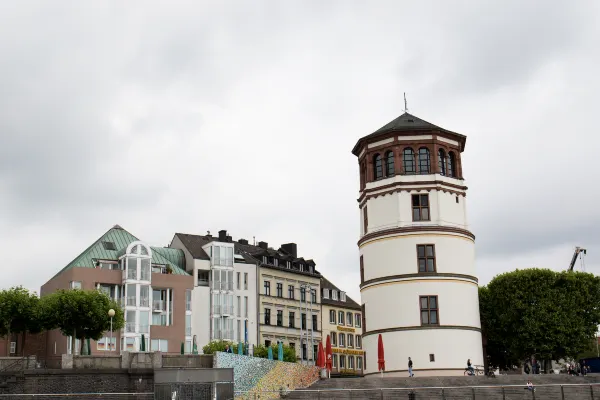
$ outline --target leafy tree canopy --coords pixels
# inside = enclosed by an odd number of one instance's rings
[[[223,352],[226,350],[226,346],[229,346],[232,350],[232,352],[237,354],[238,350],[238,343],[226,340],[213,340],[203,347],[203,354],[214,354],[217,352]],[[242,343],[244,354],[246,354],[246,345]]]
[[[60,290],[43,298],[49,324],[59,329],[64,335],[82,339],[88,338],[96,340],[101,339],[110,328],[110,318],[107,312],[112,308],[115,312],[112,324],[113,331],[124,327],[124,314],[120,306],[106,295],[96,290],[87,291],[79,290]]]
[[[33,332],[37,332],[41,331],[43,327],[39,325],[39,305],[40,301],[38,297],[35,293],[31,293],[26,289],[20,286],[5,290],[0,291],[0,336],[3,337],[12,333]]]
[[[290,362],[296,362],[297,360],[295,350],[295,348],[287,345],[283,345],[283,361]],[[253,351],[254,357],[264,358],[268,358],[268,347],[261,345],[255,345]],[[276,360],[278,359],[278,344],[272,344],[271,346],[273,354],[273,359]]]
[[[509,368],[532,356],[541,359],[550,359],[557,360],[568,357],[574,357],[586,350],[590,342],[596,335],[600,321],[600,278],[588,273],[576,272],[556,272],[546,269],[525,269],[502,274],[497,276],[485,287],[479,289],[481,321],[483,333],[487,341],[487,350],[491,365],[502,368]]]

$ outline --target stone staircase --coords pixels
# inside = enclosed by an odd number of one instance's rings
[[[287,395],[285,399],[397,399],[430,400],[486,400],[490,399],[499,400],[533,399],[542,400],[566,400],[573,399],[600,400],[600,375],[593,374],[585,377],[574,377],[561,374],[557,375],[502,375],[495,378],[490,378],[482,376],[470,377],[433,377],[411,378],[377,378],[373,377],[358,379],[341,378],[324,380],[317,382],[309,388],[297,390]],[[535,393],[525,389],[528,377],[536,387]]]

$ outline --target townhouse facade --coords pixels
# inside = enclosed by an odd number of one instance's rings
[[[362,346],[362,328],[363,318],[360,305],[323,276],[321,280],[322,300],[322,315],[323,338],[329,336],[332,348],[332,373],[343,375],[363,375],[365,366],[365,352]]]
[[[200,354],[204,345],[214,340],[226,340],[254,345],[258,344],[257,277],[257,265],[256,260],[236,249],[235,244],[223,229],[218,236],[176,233],[171,242],[170,247],[182,251],[185,258],[185,269],[193,278],[192,302],[194,311],[192,317],[192,336],[196,341]],[[238,240],[243,243],[244,239]]]
[[[115,225],[41,287],[40,295],[44,296],[61,289],[100,290],[116,301],[124,309],[125,327],[112,333],[108,332],[98,341],[91,341],[90,354],[120,353],[122,351],[140,351],[143,337],[145,350],[179,353],[182,342],[190,350],[192,341],[190,333],[191,315],[191,294],[193,286],[193,279],[182,267],[185,261],[183,252],[177,249],[154,247],[138,239],[120,226]],[[80,350],[79,339],[73,350],[71,338],[62,335],[60,331],[54,330],[45,334],[47,360],[65,354],[78,354]]]

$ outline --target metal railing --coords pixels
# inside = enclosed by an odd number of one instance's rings
[[[150,302],[149,298],[140,298],[140,307],[149,307]]]
[[[445,400],[450,399],[473,400],[490,398],[497,399],[530,399],[541,400],[600,399],[600,383],[588,383],[586,384],[544,384],[534,385],[534,390],[530,390],[525,384],[521,385],[458,386],[440,387],[414,387],[392,388],[312,389],[300,389],[287,391],[283,386],[280,390],[262,391],[235,391],[235,398],[249,400],[282,397],[317,399],[384,399]]]
[[[133,333],[131,332],[135,332],[136,324],[133,322],[128,322],[130,323],[126,323],[126,332]]]
[[[152,309],[155,311],[166,311],[166,302],[162,300],[153,300],[153,304]]]

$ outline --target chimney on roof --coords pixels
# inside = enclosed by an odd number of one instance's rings
[[[259,241],[261,242],[258,242],[258,246],[263,249],[268,249],[268,243],[263,241]]]
[[[293,243],[289,243],[285,244],[282,244],[281,247],[283,250],[295,258],[297,258],[297,244]]]
[[[211,238],[212,236],[210,232],[211,231],[207,231],[206,237]]]
[[[222,242],[226,242],[227,232],[226,230],[220,230],[218,233],[219,241]]]
[[[232,241],[232,237],[228,235],[227,237],[226,235],[226,242],[231,243]]]
[[[239,244],[248,245],[248,240],[240,238],[238,241]]]

